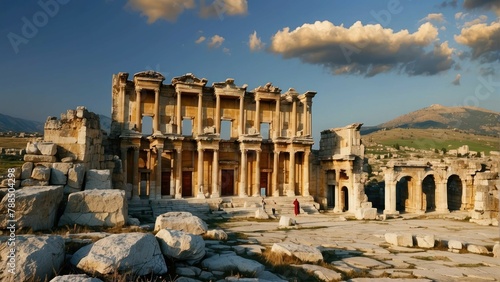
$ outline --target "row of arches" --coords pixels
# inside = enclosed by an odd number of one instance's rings
[[[411,211],[419,204],[414,202],[421,198],[421,211],[430,212],[436,210],[437,204],[436,191],[436,183],[434,175],[430,174],[425,177],[420,184],[422,188],[420,197],[414,193],[419,193],[418,188],[417,190],[418,181],[415,177],[407,176],[402,176],[396,184],[396,210],[400,212]],[[457,175],[450,175],[446,182],[446,197],[447,207],[449,211],[462,210],[462,205],[463,187],[461,178]]]

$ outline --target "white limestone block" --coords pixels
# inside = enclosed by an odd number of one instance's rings
[[[33,170],[31,176],[32,179],[44,181],[48,181],[50,178],[51,168],[50,168],[43,166],[36,166]]]
[[[57,152],[57,145],[54,143],[48,143],[42,142],[44,143],[38,143],[37,146],[38,149],[42,155],[47,156],[55,156]]]
[[[161,274],[167,273],[167,267],[156,238],[152,234],[138,233],[124,233],[111,235],[96,242],[80,249],[71,257],[71,263],[80,269],[90,273],[96,273],[107,274],[116,272],[121,273],[132,273],[135,275]]]
[[[196,263],[200,261],[205,255],[205,243],[203,239],[200,235],[196,235],[177,230],[162,229],[155,235],[160,245],[161,250],[164,255],[171,258],[175,260],[187,261],[191,265]]]
[[[112,175],[110,170],[109,169],[99,170],[95,169],[91,169],[87,171],[86,175],[85,186],[85,190],[94,189],[112,189]]]
[[[291,243],[274,243],[272,247],[271,251],[279,254],[283,254],[295,257],[304,262],[314,262],[322,261],[323,257],[321,253],[317,248],[310,246]]]
[[[47,281],[44,279],[54,277],[54,272],[58,272],[61,268],[63,264],[65,256],[65,246],[64,239],[60,236],[43,236],[17,235],[15,243],[16,257],[15,268],[15,274],[8,273],[7,268],[8,255],[11,247],[5,243],[0,245],[0,262],[0,281],[10,282],[19,281]]]
[[[417,246],[421,248],[433,248],[435,244],[435,237],[433,234],[430,234],[426,235],[416,235]]]
[[[169,212],[158,216],[156,219],[154,231],[158,231],[165,228],[183,231],[189,233],[197,235],[205,234],[208,229],[207,225],[204,221],[188,212]]]

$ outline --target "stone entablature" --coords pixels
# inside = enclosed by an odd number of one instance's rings
[[[113,100],[111,139],[120,151],[126,173],[125,182],[132,185],[135,198],[157,199],[162,198],[238,196],[259,196],[263,187],[266,195],[309,195],[309,162],[311,147],[314,142],[311,135],[312,127],[312,99],[317,92],[298,93],[292,88],[282,94],[281,89],[268,83],[249,92],[246,85],[237,86],[232,78],[207,86],[207,79],[197,77],[190,73],[172,79],[170,84],[163,84],[165,76],[153,71],[137,73],[130,81],[127,73],[119,73],[113,76],[112,96]],[[150,119],[152,130],[147,126]]]

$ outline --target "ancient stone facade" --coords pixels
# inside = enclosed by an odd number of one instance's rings
[[[314,167],[315,175],[317,180],[316,184],[315,199],[319,201],[323,208],[329,209],[333,208],[334,212],[342,212],[344,211],[355,212],[361,208],[361,203],[366,202],[366,196],[364,193],[364,184],[365,178],[363,172],[364,146],[361,142],[360,129],[363,124],[355,123],[342,128],[336,128],[325,130],[321,132],[320,147],[317,160]]]
[[[489,158],[477,159],[468,159],[464,158],[454,159],[412,161],[390,161],[384,169],[385,185],[385,205],[384,214],[396,214],[401,212],[424,213],[430,211],[447,212],[456,210],[469,211],[472,219],[489,219],[497,217],[499,208],[498,191],[499,182],[498,167],[498,157],[493,156]]]
[[[159,199],[166,198],[240,196],[282,196],[309,195],[309,176],[311,148],[313,141],[311,134],[312,122],[312,100],[316,93],[310,91],[300,94],[291,88],[285,92],[269,83],[248,92],[246,85],[236,86],[233,79],[207,86],[207,80],[196,77],[191,73],[171,79],[171,84],[163,84],[165,77],[158,72],[148,71],[135,74],[130,81],[128,73],[117,73],[112,80],[112,121],[110,137],[122,159],[126,177],[125,182],[133,186],[133,198]]]

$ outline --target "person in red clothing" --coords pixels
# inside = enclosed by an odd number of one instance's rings
[[[298,200],[296,198],[293,203],[294,205],[294,213],[296,217],[300,212],[300,205]]]

